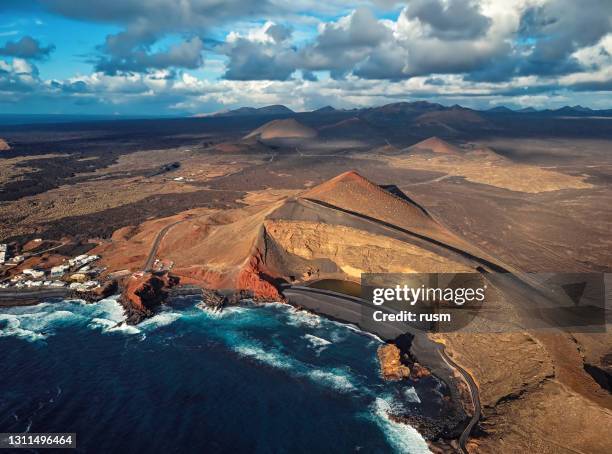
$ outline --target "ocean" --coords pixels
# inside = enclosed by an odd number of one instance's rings
[[[375,355],[381,340],[344,325],[279,304],[231,307],[218,314],[197,308],[197,299],[183,297],[137,327],[116,324],[124,319],[121,307],[113,297],[93,305],[77,301],[48,302],[33,306],[0,309],[0,432],[76,432],[78,451],[95,453],[128,452],[309,453],[314,452],[429,453],[426,442],[413,427],[390,420],[387,412],[399,410],[434,416],[442,397],[441,384],[433,377],[399,383],[381,380]]]

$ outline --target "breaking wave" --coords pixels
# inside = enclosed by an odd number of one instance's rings
[[[0,314],[0,337],[7,337],[14,336],[30,341],[35,341],[44,340],[47,336],[47,335],[23,328],[20,320],[17,316],[10,314]]]
[[[318,354],[327,347],[332,344],[332,342],[317,336],[310,334],[306,334],[302,337],[307,340],[311,346]]]
[[[264,349],[262,345],[255,341],[243,340],[237,345],[233,346],[233,350],[242,356],[272,367],[286,371],[294,376],[306,378],[315,383],[344,393],[356,391],[358,387],[354,382],[354,379],[348,371],[338,368],[328,370],[317,368],[311,364],[305,363],[277,350],[268,349]]]
[[[409,403],[410,402],[417,403],[421,403],[421,401],[414,387],[408,387],[403,390],[403,395]]]
[[[411,426],[393,421],[388,414],[393,411],[395,404],[392,399],[380,397],[377,397],[371,407],[372,417],[375,423],[380,427],[388,441],[392,446],[396,452],[413,454],[430,453],[430,451],[427,444],[420,434]]]
[[[309,371],[308,376],[316,382],[342,392],[352,392],[357,390],[357,388],[351,379],[350,374],[344,371],[336,369],[330,371],[320,370]]]

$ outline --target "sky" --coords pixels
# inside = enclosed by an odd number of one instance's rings
[[[0,5],[0,114],[191,115],[238,107],[283,104],[299,112],[329,105],[339,108],[363,107],[401,101],[422,100],[485,109],[503,105],[513,108],[556,108],[566,105],[580,105],[598,109],[612,109],[612,0],[410,0],[402,3],[391,0],[352,1],[336,0],[1,0]]]

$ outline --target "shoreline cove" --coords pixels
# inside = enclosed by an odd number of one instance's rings
[[[374,352],[382,340],[354,327],[300,310],[284,303],[258,304],[228,307],[219,313],[195,308],[195,299],[186,297],[173,306],[165,306],[152,317],[136,326],[127,325],[121,306],[113,296],[93,305],[78,301],[44,302],[35,306],[3,308],[0,314],[0,343],[6,343],[31,359],[57,347],[70,351],[69,357],[78,358],[82,354],[66,344],[75,336],[80,337],[84,351],[94,348],[96,355],[102,354],[95,344],[110,342],[118,348],[118,361],[124,366],[130,363],[131,356],[137,363],[144,350],[154,349],[163,356],[186,340],[195,337],[199,341],[182,346],[191,356],[194,348],[200,355],[194,357],[207,362],[208,356],[221,357],[233,368],[244,369],[257,376],[261,374],[282,382],[282,387],[299,386],[288,395],[299,400],[294,394],[300,390],[319,399],[322,406],[338,406],[336,425],[346,418],[370,436],[360,441],[345,439],[345,443],[359,443],[387,451],[415,453],[430,452],[426,440],[412,427],[389,418],[390,412],[402,409],[414,412],[435,413],[434,399],[440,398],[435,382],[407,383],[402,386],[384,382],[379,376]],[[48,422],[58,409],[53,401],[40,421],[38,412],[30,413],[15,401],[9,403],[17,409],[12,417],[0,422],[15,431],[38,431],[43,420]],[[66,371],[55,371],[58,375],[57,380],[50,379],[45,388],[57,382],[64,397],[72,393],[63,376]],[[29,379],[15,370],[16,393],[28,385]],[[184,365],[166,364],[171,370],[173,366],[182,378]],[[3,361],[11,361],[7,348],[2,348]],[[91,371],[77,369],[73,373],[80,376]],[[339,408],[351,407],[350,413],[343,413]],[[101,361],[110,360],[106,350]],[[261,392],[267,395],[270,391],[264,386]],[[109,378],[110,371],[104,371],[103,377]],[[216,410],[226,413],[225,405]],[[92,443],[96,436],[95,431],[90,437]],[[364,348],[369,353],[364,361]],[[267,396],[273,402],[277,401],[274,396]],[[62,420],[70,419],[68,415],[62,415]],[[182,392],[200,392],[186,389]],[[41,380],[31,380],[33,385]],[[193,378],[186,380],[193,385]],[[220,419],[228,416],[216,415]]]

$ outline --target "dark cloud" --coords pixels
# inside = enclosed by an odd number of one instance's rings
[[[158,30],[176,30],[183,27],[208,27],[229,19],[234,19],[268,11],[269,2],[262,0],[155,0],[154,2],[138,0],[89,0],[85,2],[81,0],[39,0],[40,4],[55,13],[75,19],[97,22],[103,22],[119,24],[154,28]]]
[[[268,0],[157,0],[153,3],[141,0],[89,0],[85,2],[81,0],[38,0],[41,6],[52,12],[69,18],[86,21],[109,23],[123,28],[120,32],[107,36],[104,43],[98,48],[102,55],[95,64],[97,69],[109,74],[120,72],[146,72],[150,70],[175,67],[194,68],[201,59],[196,45],[192,39],[172,48],[165,52],[151,52],[150,48],[168,35],[204,36],[214,27],[229,21],[266,13],[270,8]],[[271,31],[279,40],[284,30],[280,28]]]
[[[312,71],[303,70],[302,73],[302,79],[306,81],[314,82],[318,81],[318,78],[315,73],[311,72]]]
[[[8,56],[27,59],[42,59],[48,57],[51,52],[55,49],[55,45],[43,46],[42,47],[39,41],[29,36],[25,36],[17,41],[10,41],[0,48],[0,55]]]
[[[366,60],[377,47],[393,39],[391,30],[379,22],[372,12],[364,8],[356,10],[349,16],[342,19],[337,22],[325,24],[321,32],[317,37],[315,42],[301,51],[301,64],[304,69],[311,70],[331,70],[332,77],[340,78],[349,72],[360,62]]]
[[[288,27],[282,25],[276,24],[272,24],[266,29],[265,33],[272,38],[275,42],[280,43],[290,38],[292,34],[292,29]]]
[[[66,93],[70,94],[79,93],[86,93],[90,91],[88,85],[83,81],[67,82],[61,83],[53,80],[50,84],[52,88],[61,90]]]
[[[223,46],[224,52],[229,58],[229,62],[223,78],[233,80],[279,80],[281,81],[289,79],[296,68],[295,53],[293,49],[284,47],[276,43],[265,43],[252,41],[245,38],[239,38],[234,41]]]
[[[591,81],[577,82],[571,85],[571,89],[575,91],[593,91],[597,92],[602,91],[612,91],[612,78],[606,80],[597,80]]]
[[[491,24],[491,19],[481,14],[480,7],[476,2],[469,0],[451,0],[444,2],[441,0],[411,0],[406,9],[406,14],[410,17],[417,18],[420,22],[428,25],[432,36],[438,37],[444,39],[472,39],[486,34]]]
[[[570,55],[578,49],[596,44],[601,38],[612,30],[612,3],[608,0],[585,0],[578,2],[571,0],[552,0],[540,6],[526,9],[521,18],[518,39],[523,42],[533,43],[531,51],[527,56],[521,59],[519,70],[520,74],[557,75],[575,72],[581,69],[579,62]]]
[[[111,53],[111,57],[103,57],[98,60],[96,64],[96,70],[111,75],[119,73],[142,72],[146,72],[152,70],[165,69],[175,67],[196,69],[203,64],[202,52],[204,47],[202,42],[199,37],[194,37],[189,40],[170,46],[167,50],[158,52],[151,52],[144,46],[124,52],[119,52]]]

